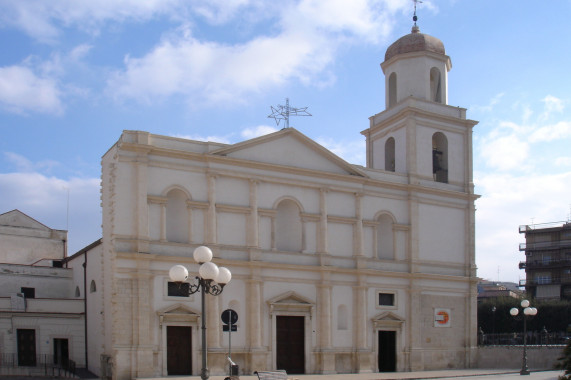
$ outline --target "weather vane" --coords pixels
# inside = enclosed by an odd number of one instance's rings
[[[272,113],[267,117],[275,119],[276,125],[279,126],[281,120],[285,121],[285,128],[289,128],[289,116],[313,116],[307,111],[307,107],[298,108],[290,107],[289,102],[289,98],[286,98],[286,104],[284,107],[283,105],[271,106]]]
[[[414,3],[414,16],[413,14],[414,27],[417,27],[416,20],[417,22],[418,18],[416,14],[417,6],[418,3],[423,3],[422,1],[418,0],[412,0]]]

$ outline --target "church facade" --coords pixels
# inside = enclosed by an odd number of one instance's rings
[[[213,250],[215,263],[231,269],[233,277],[220,296],[206,296],[208,363],[211,374],[225,374],[227,369],[228,333],[222,330],[221,312],[230,308],[238,313],[237,331],[232,333],[232,357],[243,373],[282,368],[291,373],[334,373],[425,370],[447,368],[467,368],[476,364],[476,273],[474,240],[475,196],[472,178],[472,127],[477,123],[466,118],[466,109],[447,105],[447,74],[452,66],[441,41],[416,30],[389,46],[382,67],[385,77],[386,110],[369,118],[369,127],[361,132],[366,138],[367,167],[350,164],[293,128],[234,144],[195,141],[126,130],[102,158],[103,244],[95,251],[101,294],[89,308],[88,340],[98,344],[90,349],[90,370],[113,379],[199,374],[201,355],[200,327],[202,316],[199,293],[189,296],[175,292],[167,274],[174,264],[183,264],[190,270],[190,282],[199,271],[191,253],[202,244]]]

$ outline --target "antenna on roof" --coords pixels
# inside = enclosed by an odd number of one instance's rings
[[[416,12],[417,8],[417,4],[423,2],[420,0],[412,0],[414,3],[414,11],[413,18],[414,24],[412,29],[413,33],[415,33],[419,31],[419,29],[416,22],[417,22],[418,18]]]
[[[289,128],[289,116],[313,116],[307,111],[307,107],[298,108],[290,107],[289,102],[289,98],[286,98],[286,104],[284,107],[283,105],[271,106],[272,114],[268,115],[268,118],[274,118],[277,126],[279,126],[281,120],[285,121],[285,128]]]

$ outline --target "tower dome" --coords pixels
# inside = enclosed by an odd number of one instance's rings
[[[426,34],[420,33],[419,28],[414,26],[411,33],[402,37],[389,46],[385,54],[385,62],[389,60],[394,56],[411,52],[431,52],[444,55],[446,54],[444,46],[441,40],[435,37]]]

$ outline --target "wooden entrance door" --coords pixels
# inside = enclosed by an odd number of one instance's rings
[[[379,372],[396,372],[396,331],[378,331],[378,358]]]
[[[277,369],[282,369],[286,370],[288,374],[305,374],[305,351],[304,316],[276,316],[276,349]]]
[[[54,364],[58,365],[63,368],[67,368],[69,363],[69,356],[68,339],[64,339],[54,338],[53,343],[54,353],[53,358]]]
[[[192,375],[192,328],[185,326],[167,326],[167,372],[169,376],[176,375]]]
[[[36,366],[36,348],[35,329],[17,329],[18,353],[18,366]]]

